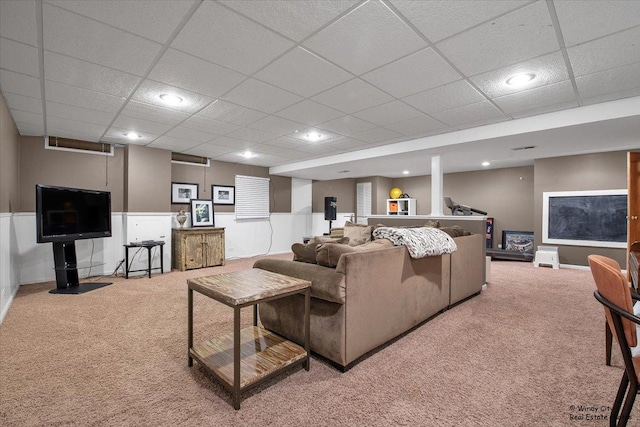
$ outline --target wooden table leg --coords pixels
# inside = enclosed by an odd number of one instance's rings
[[[305,313],[304,318],[305,332],[305,349],[307,356],[304,366],[305,370],[309,371],[310,365],[310,287],[305,290]]]
[[[234,409],[239,410],[240,408],[240,307],[234,307],[234,374],[233,397],[233,403]]]
[[[188,366],[191,367],[193,366],[193,359],[190,354],[191,349],[193,346],[193,290],[190,288],[188,288]]]
[[[613,337],[612,336],[612,332],[610,329],[608,322],[605,319],[605,335],[606,357],[606,364],[607,366],[611,366],[612,341]]]

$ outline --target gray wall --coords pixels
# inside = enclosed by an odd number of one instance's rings
[[[355,183],[371,182],[371,191],[372,215],[386,215],[386,201],[389,197],[389,190],[394,187],[392,178],[377,176],[373,176],[371,177],[357,178]],[[354,210],[354,213],[357,206],[357,203]],[[357,189],[356,191],[356,198],[357,196]]]
[[[431,212],[431,176],[417,176],[415,177],[397,178],[393,180],[393,186],[387,189],[386,198],[389,198],[389,190],[394,187],[400,188],[404,194],[408,194],[412,198],[416,199],[416,215],[429,215]],[[384,211],[380,212],[380,214],[386,214],[386,206]],[[443,179],[446,183],[446,178]]]
[[[534,228],[536,245],[542,244],[542,220],[543,192],[623,189],[627,189],[627,152],[611,152],[577,156],[573,156],[536,160],[534,164]],[[576,265],[588,265],[587,256],[594,253],[600,254],[614,259],[619,262],[621,266],[626,266],[626,249],[600,248],[560,245],[559,247],[560,263]]]
[[[171,151],[157,149],[134,145],[128,145],[125,149],[126,158],[124,175],[125,181],[124,207],[127,212],[169,212],[171,197],[170,191],[171,175]]]
[[[7,108],[5,101],[0,92],[0,194],[0,213],[15,212],[20,209],[20,200],[19,175],[20,155],[19,134]]]
[[[312,212],[317,213],[324,212],[324,197],[333,196],[337,198],[337,212],[355,212],[356,204],[356,181],[352,177],[343,179],[322,181],[313,181],[312,186]]]

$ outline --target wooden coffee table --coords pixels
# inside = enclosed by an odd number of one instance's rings
[[[239,410],[241,392],[259,384],[285,369],[302,364],[308,372],[310,360],[310,290],[311,282],[259,269],[252,269],[197,278],[188,280],[188,365],[192,367],[194,358],[221,382],[232,394],[234,408]],[[276,334],[257,326],[257,304],[303,292],[305,296],[304,331],[304,348]],[[197,345],[193,345],[193,290],[235,309],[233,333],[214,338]],[[240,308],[253,305],[253,326],[240,330]]]

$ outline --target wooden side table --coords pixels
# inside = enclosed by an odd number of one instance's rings
[[[285,369],[302,364],[308,372],[310,360],[310,290],[311,282],[259,269],[251,269],[188,280],[188,365],[193,367],[193,358],[222,383],[224,387],[232,393],[233,405],[236,410],[240,409],[241,392],[259,384]],[[305,296],[304,331],[304,348],[257,325],[257,304],[291,295],[303,292]],[[195,291],[235,309],[233,333],[212,339],[197,345],[193,345],[193,291]],[[240,329],[240,308],[253,305],[253,326]]]

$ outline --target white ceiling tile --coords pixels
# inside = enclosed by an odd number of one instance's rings
[[[37,114],[42,114],[42,100],[39,98],[34,98],[12,93],[2,93],[4,97],[9,108],[13,110],[17,110]]]
[[[569,75],[562,55],[559,51],[551,54],[484,73],[470,78],[471,81],[486,95],[490,98],[492,98],[551,84],[569,79]],[[515,87],[507,84],[506,80],[514,75],[522,73],[533,73],[537,77],[524,87]]]
[[[640,96],[640,87],[630,89],[626,90],[617,92],[611,92],[600,95],[597,95],[593,97],[582,97],[582,105],[590,105],[598,103],[621,99],[632,97]]]
[[[147,79],[140,85],[131,98],[132,100],[162,107],[168,109],[188,113],[194,113],[202,109],[215,99],[202,94],[193,92]],[[168,105],[161,100],[159,96],[163,94],[171,94],[182,98],[183,102],[177,105]]]
[[[36,77],[39,77],[39,63],[38,48],[4,38],[0,38],[0,66],[7,70]]]
[[[244,75],[174,49],[168,49],[149,74],[150,79],[173,86],[204,94],[213,97],[218,97],[237,85],[246,78]]]
[[[234,149],[228,147],[216,145],[209,143],[205,143],[199,145],[195,147],[184,151],[184,153],[188,154],[199,155],[205,156],[211,158],[222,155],[228,153]]]
[[[577,103],[577,99],[571,81],[567,80],[565,81],[551,84],[500,97],[494,98],[493,101],[507,114],[517,113],[530,110],[571,102]]]
[[[345,113],[351,114],[358,111],[393,100],[392,97],[360,79],[354,79],[313,97],[313,100],[334,108]]]
[[[72,58],[68,56],[58,54],[53,52],[45,51],[44,56],[44,71],[45,79],[62,83],[77,87],[121,97],[128,97],[131,92],[140,81],[140,77],[120,71]]]
[[[287,135],[306,126],[303,124],[275,116],[268,116],[249,125],[248,127],[266,132],[272,134],[272,139],[274,136]]]
[[[167,1],[147,0],[125,1],[81,0],[48,0],[47,2],[96,20],[163,44],[173,32],[195,0]]]
[[[148,147],[161,149],[178,152],[183,152],[187,150],[191,149],[202,144],[203,143],[191,139],[174,137],[166,135],[162,135],[149,144]]]
[[[46,81],[45,86],[46,100],[70,105],[74,105],[94,110],[110,112],[117,112],[122,106],[126,99],[122,97],[117,97],[84,89],[71,86],[64,84],[51,81]]]
[[[516,1],[498,0],[489,1],[478,0],[435,1],[413,0],[392,0],[391,3],[419,30],[432,42],[436,42],[479,24],[485,21],[527,4],[530,0],[520,0]]]
[[[267,144],[264,144],[256,144],[249,147],[248,146],[248,150],[254,153],[269,154],[276,154],[281,153],[287,149],[284,147]]]
[[[141,145],[145,145],[158,138],[157,134],[148,133],[139,131],[137,132],[140,137],[135,140],[129,139],[126,135],[131,129],[120,128],[112,126],[107,131],[104,136],[101,140],[107,142]]]
[[[96,141],[105,131],[107,126],[102,124],[89,123],[87,122],[64,118],[47,115],[47,131],[49,135],[63,136],[62,135],[56,134],[51,131],[53,129],[72,131],[78,131],[87,134],[94,135],[90,141]]]
[[[220,136],[209,143],[220,146],[229,147],[236,150],[243,150],[255,143],[249,141],[232,138],[225,136]]]
[[[278,135],[271,133],[262,131],[257,129],[253,129],[245,127],[231,132],[225,135],[233,138],[249,141],[255,143],[260,143],[265,142],[272,139]]]
[[[206,117],[194,115],[182,123],[180,126],[216,135],[224,135],[240,128],[239,126],[231,123],[224,122]]]
[[[78,15],[51,5],[43,3],[43,22],[44,45],[45,49],[60,53],[90,62],[113,68],[140,76],[144,74],[160,50],[161,45],[156,43]]]
[[[378,126],[374,124],[353,116],[347,115],[316,125],[320,128],[328,130],[340,134],[350,136],[363,131],[377,127]]]
[[[47,101],[46,104],[47,117],[51,116],[95,124],[105,125],[109,125],[113,119],[114,115],[113,113],[98,111],[70,105]]]
[[[32,46],[37,46],[36,1],[12,0],[2,0],[0,3],[0,36],[31,45]]]
[[[479,102],[486,99],[466,81],[461,80],[434,89],[428,90],[402,99],[408,104],[411,105],[425,113],[429,114],[438,111],[447,110],[469,104]]]
[[[309,97],[352,78],[352,75],[302,48],[298,47],[283,56],[256,74],[256,78],[305,97]]]
[[[81,126],[69,127],[55,127],[48,124],[46,134],[51,137],[67,138],[87,141],[94,142],[98,142],[103,132],[99,129],[88,129]]]
[[[381,127],[370,129],[353,135],[353,137],[363,141],[367,143],[373,143],[380,142],[397,138],[403,137],[403,135],[397,132]]]
[[[400,101],[396,100],[391,102],[383,104],[354,113],[355,116],[381,126],[392,123],[418,117],[422,115],[422,113],[414,108]]]
[[[544,54],[559,50],[559,47],[554,28],[545,2],[537,2],[528,6],[515,11],[446,40],[436,45],[441,51],[457,68],[467,75],[473,75],[526,60]]]
[[[173,110],[171,110],[157,106],[135,101],[129,101],[121,113],[126,116],[148,120],[169,125],[176,125],[189,117],[189,114]]]
[[[43,125],[42,123],[38,125],[19,122],[17,121],[16,126],[20,135],[25,136],[44,136],[44,131]]]
[[[128,131],[135,131],[141,133],[146,133],[158,135],[163,134],[173,127],[173,126],[152,121],[127,116],[120,114],[113,123],[113,126],[118,128],[125,129]]]
[[[262,112],[224,101],[219,100],[198,113],[199,116],[202,116],[241,126],[244,126],[254,122],[267,116],[267,114]]]
[[[475,123],[505,120],[508,118],[488,101],[484,101],[478,103],[467,105],[449,110],[438,112],[431,114],[433,117],[450,126],[454,126],[459,127],[471,123]]]
[[[388,7],[378,0],[371,0],[344,16],[304,42],[304,46],[320,54],[331,61],[357,75],[365,72],[427,46],[426,42],[421,38],[391,11]]]
[[[390,124],[385,126],[387,128],[395,131],[406,136],[415,136],[420,135],[424,136],[426,134],[435,132],[447,128],[444,124],[426,115],[421,116],[404,121]]]
[[[295,150],[300,150],[302,146],[306,145],[306,142],[299,139],[288,136],[283,136],[269,141],[269,145],[273,146],[282,147],[288,151]]]
[[[11,114],[15,122],[19,122],[27,124],[36,125],[43,125],[43,118],[42,114],[39,114],[28,112],[16,110],[11,110]]]
[[[193,16],[173,42],[172,47],[213,62],[222,64],[234,70],[247,74],[252,74],[293,46],[292,42],[273,32],[222,6],[213,2],[205,2],[198,8],[198,13]]]
[[[278,112],[277,115],[297,122],[309,125],[313,125],[333,119],[342,116],[343,113],[334,109],[310,100],[305,100],[301,102]]]
[[[37,98],[41,98],[40,84],[40,80],[34,77],[25,75],[2,69],[0,69],[0,87],[3,93],[7,93],[8,92],[25,96]]]
[[[568,54],[575,76],[578,77],[583,76],[597,72],[630,64],[640,61],[640,25],[638,27],[567,49]]]
[[[430,47],[363,75],[362,79],[397,97],[403,97],[461,79],[461,75],[456,71],[437,54]]]
[[[600,97],[608,93],[614,93],[634,89],[640,86],[640,62],[637,63],[584,76],[576,78],[578,90],[582,99]]]
[[[222,3],[249,17],[282,34],[297,41],[300,41],[357,3],[353,0],[344,1],[340,0],[333,0],[329,2],[265,0],[257,2],[249,2],[245,0],[223,0]]]
[[[254,79],[248,79],[223,97],[223,100],[268,113],[272,113],[285,108],[304,99],[299,96],[276,87],[267,84]]]
[[[177,126],[166,133],[166,136],[202,143],[211,141],[218,136],[210,133],[204,132],[181,126]]]
[[[565,44],[568,47],[628,28],[636,26],[640,23],[640,2],[636,0],[603,0],[595,1],[573,0],[554,1],[555,8],[562,31]]]
[[[524,110],[524,111],[511,114],[512,118],[516,119],[533,116],[541,114],[549,113],[562,110],[566,110],[577,107],[579,106],[577,101],[571,101],[573,102],[561,103],[563,104],[550,105],[538,108],[534,108],[529,110]]]
[[[303,141],[308,144],[325,144],[329,142],[332,142],[343,136],[330,132],[324,131],[318,128],[312,127],[307,127],[300,130],[289,135],[289,137]],[[310,134],[314,133],[322,136],[316,141],[309,141]]]

